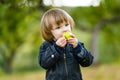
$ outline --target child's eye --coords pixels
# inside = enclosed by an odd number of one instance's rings
[[[65,24],[66,28],[69,24]]]
[[[60,29],[60,27],[56,27],[56,29]]]

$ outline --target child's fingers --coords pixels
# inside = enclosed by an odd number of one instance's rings
[[[75,35],[73,34],[70,35],[72,36],[70,37],[75,38]]]
[[[78,43],[78,39],[76,38],[72,38],[68,40],[67,39],[67,43],[73,45],[73,47],[76,47]]]
[[[56,42],[57,45],[61,47],[64,47],[66,44],[67,43],[65,38],[61,37],[63,38],[58,39]]]
[[[70,39],[68,39],[67,42],[69,44],[73,44],[74,43],[74,39],[72,38]]]

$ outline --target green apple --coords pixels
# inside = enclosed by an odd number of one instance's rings
[[[70,32],[64,32],[63,34],[63,38],[64,36],[67,40],[68,39],[72,38],[72,35],[71,37]]]

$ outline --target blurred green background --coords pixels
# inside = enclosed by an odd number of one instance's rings
[[[45,80],[45,70],[44,70],[39,66],[38,61],[38,52],[40,45],[43,41],[40,34],[40,20],[43,13],[47,10],[54,7],[55,6],[51,5],[47,6],[43,4],[43,0],[0,0],[0,80],[27,80],[25,79],[34,80]],[[71,16],[72,16],[75,21],[75,26],[73,29],[73,33],[77,36],[80,41],[84,43],[88,50],[90,50],[93,55],[94,55],[94,62],[92,66],[88,68],[82,68],[84,80],[120,80],[120,78],[118,74],[120,74],[120,69],[119,71],[120,63],[120,11],[120,0],[101,0],[101,2],[99,6],[93,7],[95,6],[83,7],[67,7],[63,6],[59,8],[66,10]]]

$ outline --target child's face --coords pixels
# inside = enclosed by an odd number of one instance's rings
[[[61,36],[62,38],[62,34],[67,31],[71,32],[71,28],[69,23],[65,23],[65,22],[60,25],[61,26],[53,25],[53,26],[51,31],[55,39],[56,40],[60,38]]]

